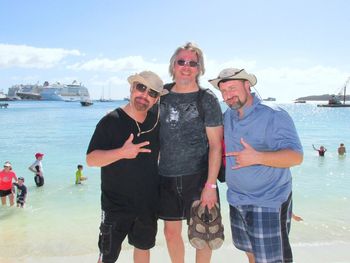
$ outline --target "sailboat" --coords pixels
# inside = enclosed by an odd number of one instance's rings
[[[102,93],[101,97],[99,101],[102,102],[111,102],[112,100],[110,97],[110,86],[109,89],[109,99],[105,99],[104,96],[104,88],[103,86]]]
[[[321,107],[350,107],[350,104],[346,104],[346,90],[347,86],[350,81],[350,76],[347,81],[346,81],[344,86],[338,94],[336,97],[336,95],[332,95],[328,102],[328,104],[319,104],[316,106]],[[343,102],[341,102],[341,97],[343,97]]]

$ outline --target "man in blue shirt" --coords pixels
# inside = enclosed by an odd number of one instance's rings
[[[226,181],[228,186],[227,197],[230,207],[231,226],[234,245],[247,253],[250,262],[293,262],[292,253],[288,237],[292,212],[292,180],[291,173],[289,168],[302,162],[303,158],[303,150],[293,122],[288,113],[279,107],[274,107],[263,104],[261,100],[251,92],[251,87],[257,83],[257,79],[253,74],[249,74],[243,69],[228,68],[221,71],[217,78],[209,81],[213,86],[221,91],[224,100],[230,108],[224,114],[224,134],[226,150]]]

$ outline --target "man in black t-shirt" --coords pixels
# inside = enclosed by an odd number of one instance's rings
[[[221,109],[217,98],[214,93],[209,90],[204,90],[200,87],[199,78],[205,72],[203,52],[194,43],[187,43],[176,49],[170,60],[169,72],[173,79],[174,83],[165,87],[171,89],[168,95],[162,97],[160,105],[160,157],[159,161],[160,187],[160,201],[159,218],[164,220],[164,232],[170,257],[172,262],[184,262],[185,256],[185,249],[182,234],[182,220],[190,221],[190,211],[193,201],[200,200],[203,207],[213,208],[218,200],[216,182],[221,163],[223,130]],[[212,250],[207,246],[201,249],[196,247],[196,262],[210,262]]]
[[[99,262],[115,262],[120,254],[122,241],[128,236],[128,243],[134,246],[134,257],[136,261],[150,261],[149,249],[155,245],[155,238],[157,230],[157,215],[159,184],[157,165],[159,149],[159,127],[158,122],[159,114],[148,111],[158,101],[160,96],[167,92],[163,88],[163,82],[154,72],[144,71],[127,78],[130,85],[130,102],[122,108],[118,108],[103,117],[98,124],[92,137],[87,152],[87,165],[101,167],[101,197],[102,219],[100,227],[99,243],[100,253]]]

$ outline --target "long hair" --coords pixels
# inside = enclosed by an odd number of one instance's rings
[[[170,59],[169,69],[169,73],[173,80],[174,80],[174,67],[176,62],[176,58],[180,51],[184,50],[188,50],[196,53],[199,65],[198,64],[199,73],[196,77],[196,82],[199,83],[199,77],[205,73],[205,69],[204,62],[203,53],[199,47],[195,44],[191,42],[187,42],[186,44],[177,48],[174,53]]]

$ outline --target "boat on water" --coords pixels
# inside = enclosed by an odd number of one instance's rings
[[[268,97],[268,98],[262,100],[265,101],[276,101],[276,98],[272,97]]]
[[[294,103],[306,103],[306,100],[295,100]]]
[[[93,102],[89,99],[83,99],[80,101],[82,107],[83,106],[89,106],[93,105]]]
[[[101,98],[100,97],[99,102],[112,102],[112,100],[110,94],[110,87],[109,90],[109,97],[107,100],[104,96],[104,88],[103,86]]]
[[[344,87],[341,90],[338,94],[339,95],[332,95],[328,101],[328,104],[318,104],[317,107],[331,107],[335,108],[344,107],[350,107],[350,104],[346,104],[346,90],[347,86],[350,81],[350,76],[345,83]],[[343,102],[340,100],[343,99]]]
[[[3,91],[0,91],[0,101],[5,101],[9,100],[9,99],[6,94],[5,95]]]
[[[49,84],[46,80],[43,85],[36,84],[34,85],[24,85],[22,84],[13,86],[9,88],[8,97],[11,98],[15,98],[25,100],[35,100],[56,101],[60,101],[79,102],[82,97],[88,99],[90,98],[88,89],[80,83],[73,81],[72,84],[62,84],[58,82],[53,84]]]
[[[0,103],[0,108],[6,108],[10,105],[8,103]]]
[[[40,94],[41,96],[41,100],[55,101],[59,101],[76,102],[80,101],[82,97],[88,99],[89,97],[89,93],[87,88],[80,83],[76,83],[78,82],[74,80],[72,84],[64,84],[56,83],[49,85],[49,84],[45,82],[42,90]]]

